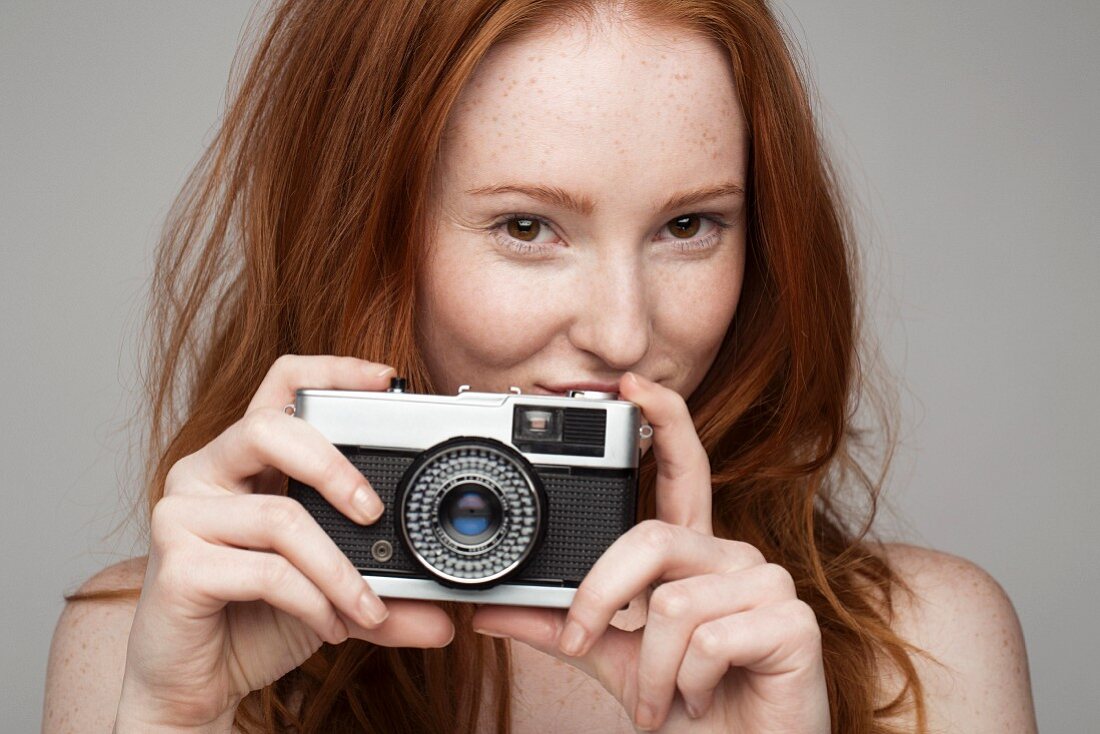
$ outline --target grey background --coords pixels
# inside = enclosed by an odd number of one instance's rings
[[[1100,401],[1094,382],[1100,350],[1098,147],[1094,136],[1100,109],[1100,5],[1091,0],[1042,3],[999,0],[914,2],[790,0],[783,8],[809,57],[829,138],[849,181],[868,258],[874,324],[902,390],[903,441],[891,480],[887,533],[971,558],[997,577],[1015,602],[1027,637],[1040,724],[1046,732],[1077,732],[1093,725],[1099,659],[1097,543]],[[108,534],[125,517],[123,496],[134,484],[126,420],[134,412],[135,338],[152,248],[169,203],[210,135],[221,108],[229,66],[251,2],[220,0],[150,3],[20,0],[0,3],[0,372],[4,385],[3,457],[5,509],[0,515],[4,646],[0,700],[5,732],[38,728],[48,646],[63,594],[99,568],[138,551],[131,531]]]

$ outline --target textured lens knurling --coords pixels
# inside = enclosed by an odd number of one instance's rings
[[[403,541],[413,558],[440,583],[463,588],[487,587],[499,583],[522,569],[540,543],[548,520],[546,495],[539,476],[523,456],[500,441],[479,437],[457,437],[441,443],[425,451],[408,467],[398,486],[398,523]],[[439,504],[458,476],[473,476],[497,496],[502,508],[501,528],[492,537],[474,548],[461,549],[443,530],[438,519]]]

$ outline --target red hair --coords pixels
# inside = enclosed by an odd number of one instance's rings
[[[351,0],[339,3],[286,0],[260,18],[264,30],[233,93],[221,127],[175,204],[160,245],[151,313],[150,412],[148,510],[160,499],[167,469],[239,419],[270,364],[283,353],[353,355],[394,365],[416,391],[433,390],[417,348],[417,259],[428,233],[429,197],[445,122],[459,92],[489,48],[544,23],[575,19],[592,22],[605,4],[591,0]],[[783,30],[764,0],[636,0],[613,3],[619,18],[684,26],[712,39],[729,54],[739,99],[750,131],[747,197],[747,261],[740,302],[718,356],[688,404],[713,464],[715,534],[749,542],[790,572],[820,621],[834,732],[890,732],[886,720],[911,707],[923,729],[922,688],[910,656],[914,651],[891,630],[891,597],[901,582],[866,537],[893,443],[887,414],[880,409],[887,445],[878,474],[868,474],[857,461],[862,439],[852,420],[865,380],[860,371],[857,292],[851,228],[815,127],[809,93]],[[486,692],[500,730],[509,728],[509,663],[505,646],[470,632],[467,611],[455,606],[457,639],[445,650],[386,649],[357,641],[326,647],[275,684],[252,694],[238,713],[238,726],[260,731],[474,732]],[[650,454],[642,471],[640,516],[652,516],[654,468]],[[858,515],[844,499],[863,496],[868,510]],[[880,690],[887,679],[903,681],[901,691]]]

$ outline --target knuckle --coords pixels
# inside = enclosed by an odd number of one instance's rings
[[[725,641],[719,629],[714,625],[709,623],[697,627],[693,633],[691,639],[690,646],[697,654],[706,658],[715,658],[720,656],[723,652]]]
[[[258,514],[262,526],[278,534],[295,535],[300,528],[305,512],[301,505],[295,500],[279,496],[264,496],[260,502]]]
[[[586,584],[582,583],[577,589],[575,593],[572,608],[582,608],[597,609],[602,607],[605,603],[605,597],[603,593],[590,584]]]
[[[564,623],[562,619],[556,616],[549,616],[539,615],[534,622],[532,630],[533,639],[540,640],[555,640],[559,639],[564,627]]]
[[[368,365],[378,364],[363,358],[349,356],[337,356],[332,358],[334,366],[341,368],[350,372],[354,370],[364,370]]]
[[[334,550],[330,553],[324,553],[319,560],[319,571],[324,579],[334,581],[348,577],[356,579],[360,578],[346,557],[338,550]],[[357,584],[347,583],[348,592],[357,595],[361,592]]]
[[[762,566],[762,572],[764,575],[767,586],[771,588],[780,590],[785,595],[793,596],[795,592],[795,583],[791,574],[785,567],[774,563],[767,563]]]
[[[676,421],[686,421],[690,423],[692,420],[687,404],[683,397],[678,392],[669,389],[665,397],[665,406],[671,418]]]
[[[333,488],[350,484],[347,477],[349,470],[353,470],[346,459],[334,449],[335,456],[329,453],[322,459],[319,470],[318,479],[322,487]]]
[[[267,446],[271,442],[273,433],[275,429],[273,411],[265,408],[252,411],[244,416],[240,421],[239,426],[242,438],[247,445],[256,448]]]
[[[288,561],[281,556],[273,554],[266,554],[259,559],[256,572],[259,583],[265,588],[278,588],[287,584],[291,574],[291,567]]]
[[[757,548],[751,544],[739,541],[729,541],[734,554],[741,563],[740,565],[746,564],[752,566],[765,565],[767,561],[762,552]]]
[[[150,537],[153,548],[161,555],[169,547],[179,526],[180,518],[181,501],[177,498],[169,496],[164,496],[154,505],[150,519]]]
[[[808,604],[801,600],[794,600],[785,606],[788,619],[787,625],[797,639],[804,642],[821,641],[821,631],[814,611]]]
[[[187,549],[178,544],[174,544],[166,550],[160,558],[158,566],[157,579],[162,586],[177,591],[187,590],[198,586],[198,579],[196,575],[196,569],[200,568],[202,564],[197,561],[195,552]]]
[[[667,583],[658,587],[651,596],[649,603],[651,612],[665,618],[676,619],[681,617],[688,613],[692,606],[693,602],[690,592],[684,585],[675,583]]]
[[[287,353],[281,355],[274,360],[267,374],[287,375],[293,372],[295,367],[299,364],[301,358],[298,355]]]
[[[164,482],[164,495],[172,494],[181,490],[188,480],[188,478],[192,471],[194,460],[194,454],[189,454],[179,459],[171,466],[166,474]]]
[[[695,457],[695,461],[699,464],[706,467],[708,475],[712,473],[712,467],[710,457],[705,448],[700,442],[695,449],[696,456]]]
[[[645,547],[663,551],[670,549],[676,541],[676,531],[672,525],[655,519],[648,519],[636,526],[636,532],[640,541]]]

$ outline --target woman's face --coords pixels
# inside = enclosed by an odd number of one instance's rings
[[[526,393],[553,393],[579,387],[614,391],[622,373],[632,370],[689,397],[712,363],[733,315],[741,289],[745,251],[744,196],[748,136],[728,61],[716,44],[678,29],[604,24],[598,30],[575,25],[557,27],[493,49],[460,96],[445,133],[438,190],[434,193],[434,232],[420,281],[420,345],[437,390],[452,394],[464,383],[476,390],[503,392],[516,385]]]

